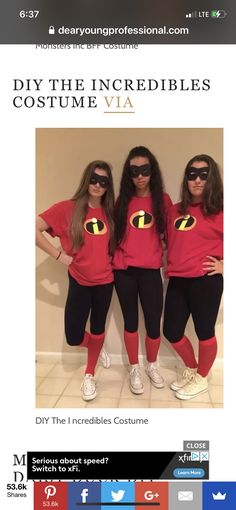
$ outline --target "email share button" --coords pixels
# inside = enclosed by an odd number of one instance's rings
[[[193,501],[193,491],[178,491],[178,500],[181,501]]]
[[[176,478],[199,478],[203,478],[205,474],[205,470],[200,468],[175,468],[173,472],[173,476]]]

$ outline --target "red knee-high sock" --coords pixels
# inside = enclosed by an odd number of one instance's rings
[[[208,374],[213,364],[216,357],[217,351],[217,343],[216,338],[215,336],[205,340],[199,340],[199,346],[198,367],[198,372],[201,376],[206,377]]]
[[[85,372],[86,374],[90,374],[94,375],[95,368],[102,348],[104,341],[105,335],[104,333],[99,335],[90,334],[90,337],[88,345],[88,351],[87,364]]]
[[[138,336],[138,332],[130,332],[124,331],[124,340],[130,364],[138,364],[138,345],[139,341]]]
[[[155,339],[149,338],[151,337],[146,336],[145,343],[146,353],[147,361],[150,363],[152,363],[156,361],[160,345],[160,341],[161,341],[160,337]]]
[[[90,339],[90,334],[86,332],[85,333],[82,341],[79,345],[79,347],[88,347],[88,346]]]
[[[195,368],[197,367],[197,363],[192,345],[188,338],[185,335],[182,339],[177,342],[173,343],[171,343],[171,345],[179,355],[182,359],[187,367],[191,368]]]

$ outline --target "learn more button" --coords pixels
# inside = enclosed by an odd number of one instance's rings
[[[205,474],[205,470],[200,468],[176,468],[175,470],[174,468],[173,474],[175,478],[203,478]]]

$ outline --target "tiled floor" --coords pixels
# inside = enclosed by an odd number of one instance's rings
[[[64,365],[59,363],[36,363],[36,407],[39,408],[216,408],[223,407],[223,375],[221,370],[214,370],[209,379],[209,391],[189,401],[182,401],[176,398],[174,392],[169,388],[170,382],[176,378],[177,373],[177,369],[173,367],[160,367],[160,372],[165,380],[165,387],[161,389],[157,389],[152,386],[143,367],[142,369],[145,386],[144,394],[140,395],[135,395],[130,392],[128,381],[128,368],[121,365],[112,365],[108,370],[100,366],[96,369],[97,395],[95,400],[88,402],[82,400],[80,389],[84,374],[84,366],[80,365],[79,367],[71,364]]]

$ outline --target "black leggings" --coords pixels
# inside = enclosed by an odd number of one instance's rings
[[[166,338],[173,343],[179,341],[184,335],[185,328],[191,313],[198,339],[203,340],[209,339],[215,335],[215,325],[220,304],[223,288],[223,279],[222,275],[218,274],[217,275],[192,278],[170,277],[166,296],[164,318],[164,324],[163,331]]]
[[[99,335],[104,333],[106,319],[111,300],[113,287],[113,283],[93,286],[81,286],[69,273],[69,286],[67,299],[65,309],[65,332],[68,345],[80,345],[83,339],[88,318],[91,310],[90,321],[90,332],[95,335]]]
[[[160,321],[163,304],[163,291],[162,280],[160,274],[160,270],[139,268],[135,267],[128,267],[128,270],[118,270],[114,271],[115,283],[115,287],[123,314],[125,330],[128,332],[136,332],[138,329],[138,297],[139,297],[144,315],[146,331],[149,337],[155,339],[160,336]]]

